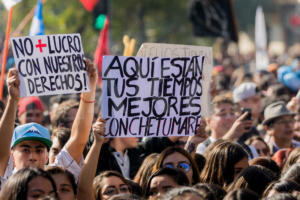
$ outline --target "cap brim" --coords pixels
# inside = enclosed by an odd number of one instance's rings
[[[294,116],[297,114],[293,113],[286,113],[276,116],[273,117],[263,121],[262,124],[265,125],[267,124],[274,119],[275,119],[282,116]]]
[[[41,142],[46,145],[47,148],[50,149],[52,145],[52,141],[45,138],[37,137],[25,137],[21,138],[15,141],[13,145],[11,145],[11,149],[12,148],[18,144],[24,141],[37,141]]]

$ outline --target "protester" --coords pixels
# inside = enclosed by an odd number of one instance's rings
[[[223,200],[259,200],[259,196],[254,192],[248,189],[237,189],[230,191],[224,198]]]
[[[163,197],[163,200],[182,200],[186,199],[187,200],[191,199],[196,200],[203,200],[203,196],[194,188],[190,187],[182,187],[180,188],[175,188],[173,189],[169,192]]]
[[[146,197],[150,199],[148,200],[160,199],[167,192],[173,188],[179,187],[182,186],[186,186],[190,185],[190,183],[185,173],[178,169],[168,168],[162,168],[155,172],[149,177],[144,195]]]
[[[266,157],[270,156],[270,150],[268,145],[264,140],[264,139],[258,136],[253,136],[251,137],[245,141],[245,144],[253,146],[256,150],[259,156],[268,156]]]
[[[44,116],[43,117],[44,108],[43,104],[40,98],[32,96],[28,97],[25,97],[20,100],[18,110],[18,119],[21,125],[22,124],[28,123],[32,122],[35,122],[42,125],[43,120]]]
[[[248,167],[248,156],[244,149],[240,145],[230,142],[226,141],[217,145],[216,145],[214,149],[210,152],[208,154],[206,158],[207,160],[203,169],[200,175],[200,182],[203,183],[215,184],[219,185],[224,188],[228,186],[234,179],[244,168]]]
[[[180,147],[174,146],[176,147],[169,147],[164,150],[159,156],[153,168],[153,172],[155,172],[159,169],[164,168],[176,168],[182,170],[187,176],[191,185],[195,184],[199,182],[199,172],[196,164],[194,160],[187,151],[186,151]]]
[[[52,196],[57,197],[56,186],[54,181],[50,175],[41,169],[33,168],[23,168],[17,172],[13,175],[11,177],[7,182],[4,187],[1,194],[1,200],[17,200],[36,199],[44,197],[48,195]]]
[[[275,181],[270,184],[269,185],[265,190],[262,196],[263,197],[270,197],[277,193],[289,193],[293,194],[295,192],[300,192],[300,185],[299,185],[293,181],[289,180],[278,180],[280,181]]]
[[[53,179],[56,185],[57,189],[58,197],[62,200],[74,200],[76,199],[77,191],[77,184],[73,175],[73,174],[66,170],[62,168],[58,167],[50,167],[46,169],[46,173],[47,171]]]
[[[264,119],[263,124],[265,125],[266,133],[266,137],[265,139],[269,146],[270,146],[271,154],[272,154],[276,153],[279,149],[286,148],[294,148],[298,146],[300,146],[300,143],[294,140],[293,139],[293,126],[294,120],[293,118],[295,114],[289,111],[286,106],[284,102],[280,101],[271,104],[265,108],[264,113]]]
[[[300,147],[296,147],[298,148],[293,149],[288,156],[287,159],[284,164],[282,169],[282,173],[285,173],[292,165],[296,163],[300,163]]]
[[[44,127],[36,123],[29,123],[18,126],[14,129],[15,116],[20,95],[18,73],[16,68],[9,70],[7,81],[9,96],[8,103],[3,116],[0,122],[0,133],[1,137],[0,154],[0,174],[2,178],[2,187],[3,187],[8,178],[16,171],[26,167],[37,167],[43,169],[45,164],[48,162],[48,152],[52,143],[49,131]],[[93,118],[94,107],[90,100],[95,98],[95,92],[97,77],[96,69],[91,62],[87,60],[87,71],[89,76],[91,89],[90,92],[82,93],[80,105],[74,123],[72,127],[71,136],[67,143],[56,159],[55,165],[66,167],[74,175],[76,180],[78,178],[83,160],[82,156],[83,150],[87,142]]]

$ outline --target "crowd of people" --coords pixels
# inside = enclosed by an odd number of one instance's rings
[[[202,117],[200,128],[191,136],[135,138],[104,138],[106,121],[101,116],[99,105],[99,89],[97,85],[97,70],[90,60],[85,59],[90,85],[90,91],[75,95],[65,95],[55,96],[48,99],[36,97],[20,98],[19,81],[17,68],[11,68],[7,74],[5,95],[0,105],[0,156],[1,200],[42,199],[59,199],[63,200],[86,199],[103,200],[156,199],[173,200],[177,199],[210,200],[253,200],[258,199],[275,200],[279,199],[288,200],[300,199],[300,98],[295,89],[288,86],[292,81],[287,83],[282,81],[282,71],[279,66],[284,63],[271,64],[267,69],[245,74],[242,66],[236,66],[232,57],[216,61],[219,65],[214,67],[210,91],[211,100],[209,116]],[[292,72],[300,72],[300,60],[298,55],[295,60]]]

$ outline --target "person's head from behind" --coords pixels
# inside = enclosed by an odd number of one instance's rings
[[[289,155],[283,167],[282,172],[283,173],[285,173],[292,165],[296,163],[300,163],[300,147],[296,147],[298,148],[293,149]]]
[[[169,191],[162,199],[165,200],[204,200],[203,196],[199,193],[197,189],[190,187],[182,187],[178,188],[175,188]]]
[[[37,167],[43,169],[45,164],[47,164],[48,160],[48,151],[52,144],[49,131],[44,127],[36,123],[30,123],[18,126],[14,129],[13,137],[11,143],[11,154],[13,159],[14,165],[17,170],[27,167]]]
[[[126,179],[118,172],[114,171],[104,171],[94,178],[93,184],[94,196],[96,200],[106,200],[110,198],[112,196],[121,193],[126,193],[130,194],[131,190],[129,184],[128,184]]]
[[[56,158],[56,157],[62,149],[70,137],[71,131],[70,129],[61,127],[59,128],[55,128],[52,132],[51,138],[53,143],[50,149],[49,156],[49,164],[53,164]]]
[[[31,97],[25,97],[20,100],[18,110],[18,119],[21,125],[22,124],[33,122],[40,124],[42,124],[43,120],[43,113],[44,109],[42,101],[37,97],[33,96],[29,96]]]
[[[251,137],[245,141],[245,144],[252,146],[255,148],[259,156],[270,156],[270,152],[269,148],[267,144],[263,139],[264,138],[262,138],[258,136],[253,136]]]
[[[210,107],[211,113],[211,114],[207,119],[207,124],[209,128],[211,131],[212,136],[217,137],[214,139],[218,139],[224,136],[227,131],[229,130],[236,119],[235,111],[235,107],[232,99],[231,98],[224,95],[219,95],[221,96],[216,96],[213,100]]]
[[[193,187],[197,189],[200,194],[207,200],[211,200],[216,199],[216,200],[221,199],[223,199],[226,194],[226,191],[220,186],[215,184],[199,183],[193,186]]]
[[[260,197],[264,191],[271,182],[275,180],[275,176],[272,171],[264,167],[260,166],[250,166],[246,168],[236,177],[236,178],[233,182],[227,189],[227,191],[231,191],[237,189],[249,189],[256,192]]]
[[[189,181],[185,173],[178,169],[168,168],[162,168],[155,172],[149,177],[144,195],[146,197],[150,199],[151,200],[155,199],[160,198],[168,191],[173,188],[175,188],[181,186],[185,186],[189,185]]]
[[[23,168],[10,177],[4,187],[1,195],[1,199],[6,200],[31,200],[38,199],[42,198],[46,196],[52,196],[57,197],[56,188],[55,184],[53,180],[50,175],[41,169],[35,168]]]
[[[138,171],[134,179],[135,182],[139,184],[142,188],[143,189],[144,189],[147,183],[148,178],[150,177],[152,173],[153,167],[158,158],[159,154],[155,153],[151,153],[153,154],[148,155],[144,160],[141,166],[140,166]]]
[[[77,191],[77,185],[75,181],[75,179],[72,173],[71,174],[68,170],[58,167],[50,167],[46,169],[47,173],[50,174],[54,181],[56,185],[58,195],[61,200],[74,200],[76,199]]]
[[[253,119],[257,119],[259,117],[261,110],[262,105],[261,104],[261,97],[258,88],[254,82],[245,82],[241,84],[236,88],[234,89],[233,94],[233,98],[235,103],[239,103],[237,104],[242,108],[247,108],[251,109]]]
[[[295,182],[300,185],[300,163],[296,163],[294,164],[287,170],[282,174],[281,179],[282,180],[291,180]]]
[[[71,129],[74,121],[75,119],[76,114],[79,107],[79,103],[75,100],[71,99],[73,100],[68,100],[61,103],[60,103],[56,109],[55,113],[52,113],[51,116],[51,123],[53,128],[59,127],[63,127]]]
[[[270,197],[274,195],[274,194],[281,193],[291,193],[291,194],[296,192],[300,192],[300,185],[299,185],[293,181],[289,180],[278,180],[280,181],[275,181],[270,184],[269,185],[265,190],[262,196],[265,197]]]
[[[225,141],[218,144],[208,153],[206,158],[207,160],[203,169],[200,175],[200,182],[220,185],[221,187],[225,187],[229,185],[234,179],[244,168],[248,167],[248,156],[246,152],[241,145],[229,141]]]
[[[263,200],[296,200],[298,199],[291,194],[287,193],[279,193],[277,194],[270,196],[272,197],[263,198]]]
[[[277,179],[280,175],[281,170],[280,168],[275,161],[268,157],[258,157],[253,159],[249,162],[250,166],[255,165],[257,165],[265,167],[273,172]]]
[[[235,189],[237,190],[233,190],[228,193],[227,194],[224,198],[223,200],[259,200],[259,196],[254,192],[248,189]]]
[[[182,170],[187,176],[191,184],[194,184],[199,182],[199,172],[196,164],[194,160],[188,152],[182,148],[177,146],[172,146],[174,147],[169,147],[162,151],[153,167],[153,172],[154,172],[161,168],[176,168]]]

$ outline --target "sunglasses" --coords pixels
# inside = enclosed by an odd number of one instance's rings
[[[187,172],[190,171],[191,167],[191,165],[189,163],[185,162],[181,162],[176,165],[178,166],[173,165],[175,164],[169,163],[165,164],[164,167],[169,168],[175,168],[185,171],[183,172]]]

